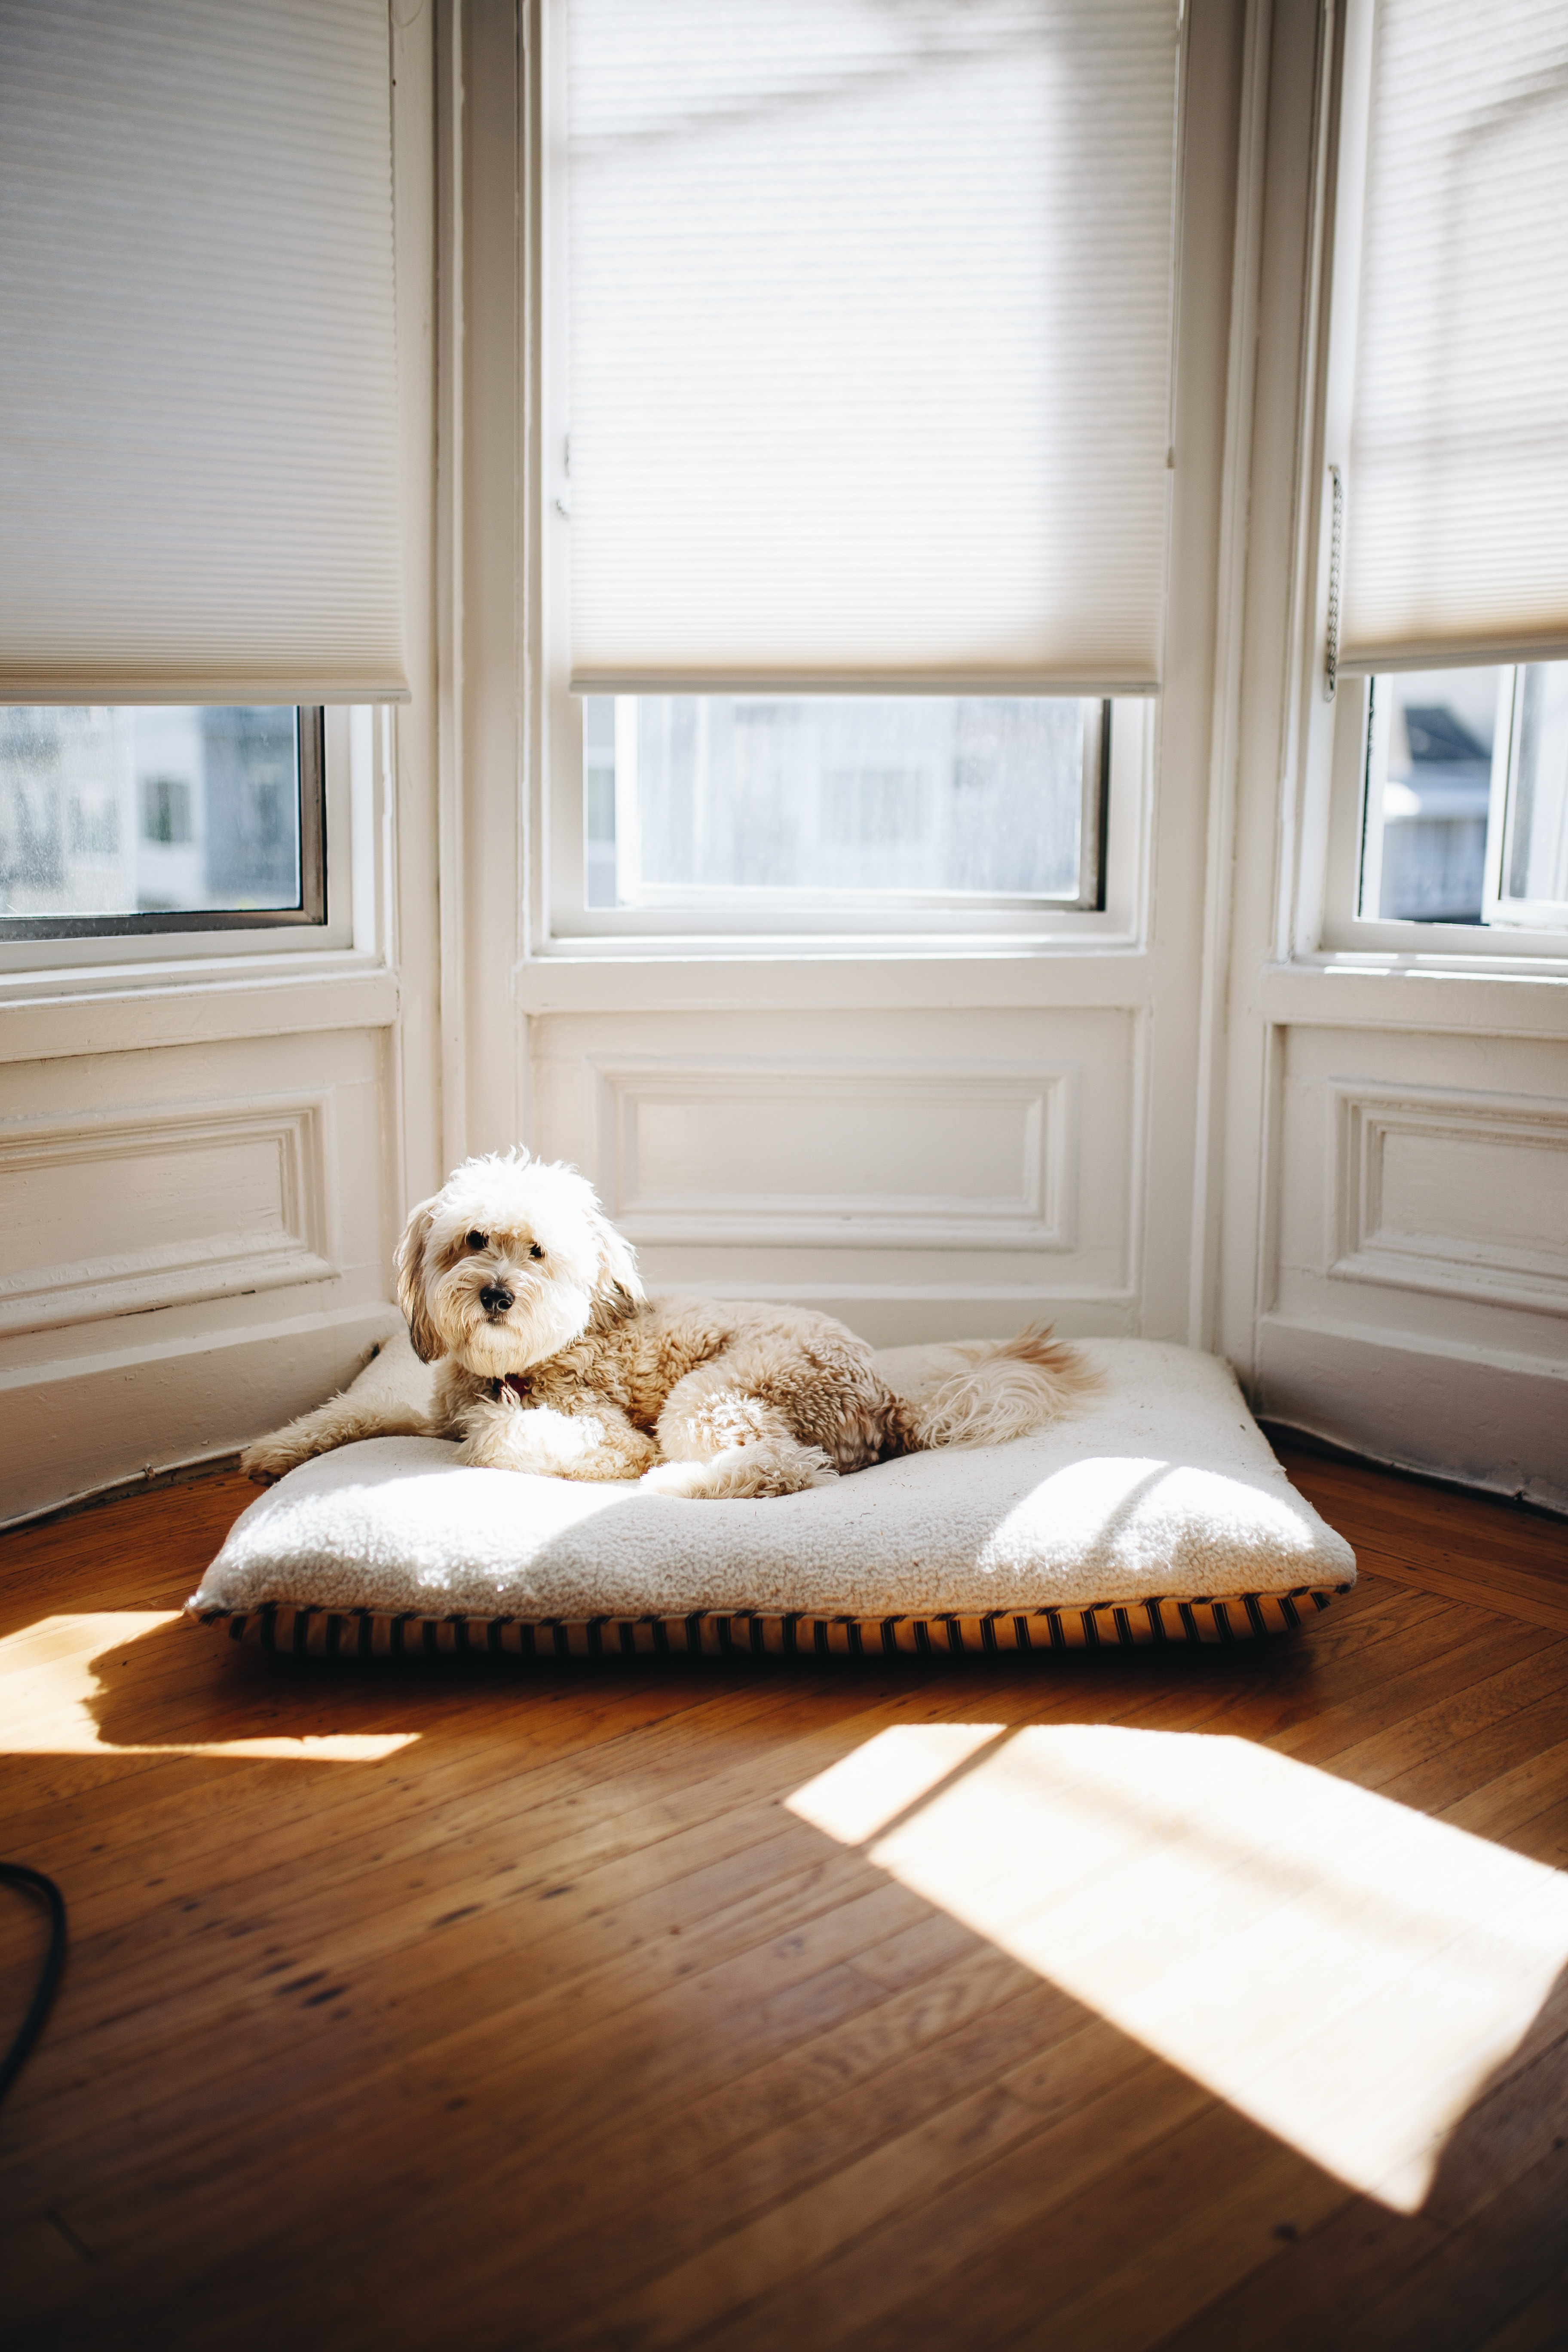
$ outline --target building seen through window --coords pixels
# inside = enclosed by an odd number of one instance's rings
[[[881,698],[754,696],[586,697],[584,709],[586,902],[591,908],[645,903],[663,894],[718,892],[987,897],[1083,904],[1098,888],[1095,842],[1109,706],[1077,698],[913,696]]]
[[[1568,663],[1386,673],[1371,680],[1361,908],[1364,919],[1467,924],[1502,921],[1561,929],[1568,904]]]
[[[1375,903],[1363,887],[1363,913],[1388,919],[1479,923],[1481,919],[1493,745],[1496,731],[1499,673],[1494,667],[1385,675],[1373,680],[1371,763],[1382,784],[1370,835],[1381,831],[1381,869]]]
[[[106,707],[0,709],[0,917],[97,919],[215,910],[263,911],[300,905],[300,717],[294,708]]]

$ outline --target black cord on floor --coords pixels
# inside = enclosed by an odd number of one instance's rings
[[[50,1878],[25,1864],[0,1862],[0,1879],[42,1899],[50,1915],[50,1937],[46,1958],[26,2015],[0,2063],[0,2101],[5,2097],[26,2061],[47,2019],[63,1971],[67,1945],[67,1918],[65,1903],[58,1888]]]

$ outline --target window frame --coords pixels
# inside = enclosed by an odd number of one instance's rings
[[[360,819],[371,780],[360,772],[371,756],[355,740],[357,720],[374,720],[374,706],[303,705],[295,707],[313,719],[309,730],[301,728],[301,905],[281,909],[193,909],[106,917],[0,917],[0,996],[6,999],[28,976],[75,970],[102,977],[118,971],[132,976],[142,967],[204,969],[217,959],[275,960],[353,951],[367,935],[358,875]],[[316,845],[307,852],[306,797],[315,807]],[[319,891],[319,914],[306,890]],[[310,779],[309,796],[304,789],[308,759]]]
[[[565,0],[537,0],[537,69],[531,79],[539,168],[533,182],[540,327],[533,362],[537,404],[534,438],[540,609],[540,726],[535,818],[539,837],[531,957],[711,952],[725,944],[787,955],[907,948],[917,953],[1014,949],[1095,949],[1141,944],[1145,920],[1162,695],[1101,697],[1111,708],[1096,841],[1085,846],[1078,900],[959,893],[815,894],[739,891],[662,905],[591,908],[586,904],[584,696],[570,689],[570,478],[565,121],[566,75]],[[1173,262],[1171,401],[1174,398],[1182,286]],[[1178,115],[1184,118],[1186,60],[1184,15],[1178,79]],[[731,692],[765,692],[737,681]],[[1181,246],[1180,194],[1173,247]],[[1178,142],[1178,188],[1184,169]]]
[[[1568,967],[1565,933],[1495,913],[1503,825],[1496,797],[1506,787],[1494,773],[1482,922],[1472,924],[1363,916],[1360,906],[1366,813],[1370,675],[1339,668],[1338,642],[1343,478],[1351,436],[1367,160],[1370,136],[1375,0],[1349,0],[1334,19],[1320,220],[1318,397],[1303,504],[1311,536],[1305,621],[1300,856],[1290,928],[1292,951],[1306,958],[1392,961],[1415,968]],[[1475,667],[1518,667],[1478,655]]]
[[[7,941],[137,938],[154,934],[246,930],[289,925],[322,928],[328,921],[326,861],[327,827],[324,707],[296,705],[299,801],[300,903],[295,908],[133,910],[103,916],[13,916],[0,909],[0,939]]]
[[[1480,920],[1474,924],[1421,919],[1373,917],[1361,913],[1372,773],[1370,729],[1373,676],[1341,677],[1336,691],[1331,751],[1331,805],[1322,944],[1331,949],[1472,958],[1503,954],[1560,960],[1568,955],[1564,928],[1548,929],[1508,910],[1520,903],[1500,898],[1501,864],[1510,832],[1510,803],[1517,761],[1519,672],[1525,665],[1492,663],[1479,666],[1514,672],[1507,740],[1494,749]]]
[[[1549,912],[1553,924],[1551,935],[1560,940],[1568,929],[1568,900],[1532,900],[1504,895],[1502,877],[1511,860],[1518,816],[1519,773],[1521,755],[1525,671],[1535,665],[1522,663],[1510,666],[1513,673],[1508,716],[1508,741],[1504,759],[1494,761],[1491,803],[1489,814],[1488,859],[1483,886],[1483,921],[1511,932],[1542,929],[1531,918],[1542,909]]]
[[[552,730],[552,772],[561,781],[552,803],[552,938],[611,946],[617,940],[759,934],[781,939],[1017,936],[1082,935],[1085,925],[1124,930],[1131,920],[1129,866],[1137,855],[1127,821],[1144,803],[1152,716],[1147,698],[1103,698],[1091,774],[1086,777],[1079,890],[1075,898],[952,891],[808,890],[648,885],[635,903],[611,908],[587,906],[585,832],[586,764],[583,749],[583,696],[570,694]],[[1110,894],[1113,871],[1121,903]]]

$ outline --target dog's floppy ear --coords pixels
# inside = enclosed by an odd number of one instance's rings
[[[412,1343],[420,1360],[428,1363],[445,1355],[445,1347],[429,1315],[426,1299],[424,1251],[433,1222],[437,1194],[416,1206],[411,1213],[395,1255],[398,1301],[407,1321]]]
[[[599,1252],[599,1265],[595,1286],[595,1307],[612,1315],[627,1306],[642,1303],[646,1296],[631,1244],[596,1207],[591,1214]]]

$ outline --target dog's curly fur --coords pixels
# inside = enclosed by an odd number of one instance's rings
[[[1096,1381],[1075,1352],[1033,1329],[1005,1344],[964,1348],[965,1368],[915,1402],[897,1396],[876,1373],[868,1346],[827,1316],[763,1305],[646,1297],[631,1247],[605,1217],[589,1183],[570,1166],[536,1160],[523,1149],[468,1160],[437,1194],[414,1210],[396,1253],[399,1297],[416,1353],[439,1368],[430,1418],[336,1398],[248,1449],[242,1466],[265,1484],[309,1456],[372,1434],[422,1433],[460,1439],[462,1462],[585,1480],[639,1480],[658,1492],[690,1497],[767,1496],[798,1491],[909,1452],[1002,1442],[1051,1420]]]

